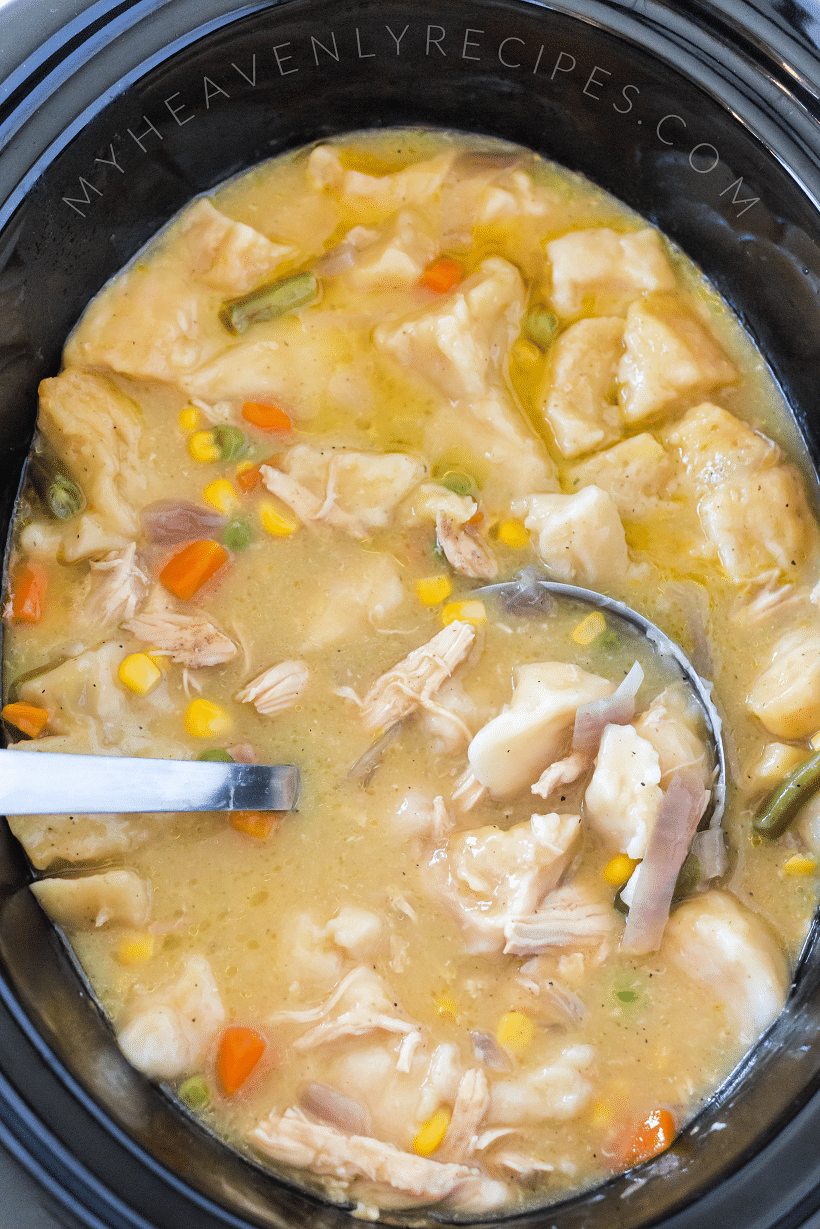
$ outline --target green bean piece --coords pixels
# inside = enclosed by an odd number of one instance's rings
[[[35,438],[29,462],[29,472],[32,484],[51,515],[61,520],[67,520],[83,511],[86,505],[86,500],[82,488],[68,473],[57,453],[43,436],[39,435]]]
[[[247,548],[253,538],[253,531],[249,522],[241,518],[236,518],[227,525],[223,535],[223,543],[229,550],[238,551]]]
[[[527,312],[522,323],[522,331],[526,338],[531,341],[542,350],[546,350],[554,339],[558,322],[554,314],[543,307],[536,307]]]
[[[285,279],[262,286],[248,294],[224,303],[219,313],[219,318],[224,327],[232,334],[242,334],[253,324],[270,320],[306,305],[317,297],[319,284],[315,275],[308,270]]]
[[[215,443],[220,452],[220,459],[224,461],[237,460],[244,456],[248,449],[248,439],[239,428],[231,425],[219,425],[214,428],[214,437]]]
[[[85,498],[79,485],[71,479],[64,475],[60,475],[50,484],[45,498],[45,502],[49,510],[57,519],[67,520],[79,514],[85,507]]]
[[[179,1099],[192,1110],[202,1109],[210,1103],[210,1096],[207,1084],[204,1077],[197,1075],[187,1079],[179,1086]]]
[[[231,763],[235,762],[230,754],[226,750],[219,748],[213,748],[204,751],[197,757],[199,761]]]
[[[477,492],[477,484],[471,475],[463,471],[455,470],[449,470],[439,478],[438,482],[452,492],[460,496],[475,496]]]
[[[820,750],[786,776],[782,783],[774,790],[763,808],[755,818],[752,825],[754,832],[769,839],[774,839],[783,834],[802,806],[820,786]]]

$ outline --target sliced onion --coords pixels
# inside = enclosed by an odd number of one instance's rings
[[[580,705],[576,712],[572,743],[572,749],[590,754],[596,753],[604,730],[608,724],[626,725],[631,721],[635,711],[635,699],[645,676],[640,664],[636,661],[614,693],[609,696]]]
[[[508,1071],[512,1070],[512,1064],[508,1055],[496,1040],[489,1034],[473,1030],[470,1034],[476,1058],[487,1068],[494,1071]]]
[[[631,879],[631,902],[621,945],[622,950],[630,954],[641,955],[659,950],[678,876],[701,818],[705,811],[709,796],[700,779],[692,770],[682,769],[675,773],[662,801],[658,818],[649,839],[645,857]]]
[[[336,1127],[347,1135],[369,1135],[370,1124],[368,1112],[361,1104],[323,1083],[311,1082],[305,1086],[300,1099],[300,1105],[309,1114]]]
[[[186,501],[161,500],[147,506],[141,512],[143,530],[148,541],[155,544],[171,544],[194,539],[211,538],[219,534],[227,523],[227,518],[213,509],[208,509]]]
[[[722,876],[727,869],[728,861],[724,833],[722,827],[716,827],[697,832],[692,842],[691,851],[699,862],[703,879],[710,880]]]
[[[551,614],[556,606],[555,598],[539,582],[541,577],[533,567],[524,568],[510,583],[504,586],[503,605],[509,613],[519,616],[537,615],[542,616]]]
[[[327,251],[322,257],[317,260],[313,267],[316,274],[322,277],[334,277],[353,265],[357,251],[356,247],[350,241],[344,240]]]

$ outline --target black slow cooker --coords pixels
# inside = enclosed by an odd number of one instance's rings
[[[0,6],[0,443],[3,458],[0,510],[6,530],[33,425],[38,381],[57,370],[62,344],[87,301],[184,202],[255,162],[330,134],[371,126],[430,125],[497,135],[532,147],[606,187],[665,231],[703,268],[758,342],[794,413],[815,465],[820,466],[820,27],[816,0],[472,0],[257,0],[97,0],[8,0]],[[137,1229],[257,1229],[273,1226],[349,1229],[357,1222],[225,1147],[125,1062],[79,968],[26,889],[30,872],[5,825],[0,830],[0,1144],[46,1193],[60,1224]],[[746,1229],[788,1229],[820,1218],[820,929],[814,924],[784,1013],[670,1150],[642,1167],[561,1205],[486,1224],[531,1229],[698,1229],[719,1224]],[[0,1192],[0,1226],[19,1229],[6,1215]],[[415,1223],[418,1216],[389,1214],[389,1221]]]

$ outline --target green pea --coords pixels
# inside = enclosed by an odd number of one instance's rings
[[[192,1110],[198,1110],[207,1106],[210,1102],[210,1096],[207,1084],[203,1076],[197,1075],[186,1079],[179,1087],[178,1094],[181,1101]]]
[[[253,324],[270,320],[306,305],[317,297],[319,286],[318,280],[312,272],[306,271],[261,287],[248,294],[224,303],[219,313],[219,318],[224,327],[232,334],[242,334]]]
[[[226,750],[218,748],[213,748],[204,751],[197,757],[199,761],[233,763],[233,758]]]
[[[522,321],[522,334],[542,350],[546,350],[554,339],[558,323],[555,315],[543,307],[536,307],[527,312]]]
[[[223,534],[223,543],[229,549],[235,551],[241,551],[249,545],[253,538],[253,531],[249,521],[240,518],[236,518],[228,523]]]
[[[235,426],[222,424],[214,427],[214,440],[220,451],[220,459],[224,461],[238,460],[246,454],[248,447],[248,439],[241,430]]]
[[[449,470],[439,478],[438,482],[454,493],[460,496],[474,496],[477,492],[477,484],[471,475],[463,471],[455,470]]]

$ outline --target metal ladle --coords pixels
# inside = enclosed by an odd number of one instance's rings
[[[525,572],[518,580],[484,586],[473,591],[469,597],[496,597],[511,611],[523,614],[545,608],[552,597],[564,598],[606,613],[641,632],[649,641],[660,656],[674,660],[700,706],[712,745],[715,764],[715,778],[712,784],[709,806],[700,824],[708,819],[708,825],[714,829],[720,825],[725,810],[727,771],[721,718],[711,697],[711,685],[703,680],[680,646],[649,620],[621,601],[595,591],[530,575]]]
[[[263,765],[228,762],[171,760],[11,750],[0,750],[0,813],[10,815],[43,814],[238,811],[284,811],[296,809],[301,774],[295,765]]]

